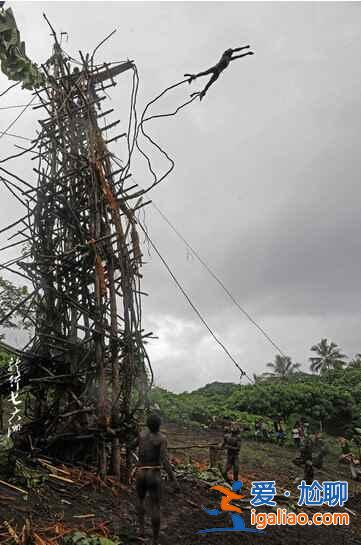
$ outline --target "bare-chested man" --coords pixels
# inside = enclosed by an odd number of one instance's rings
[[[204,90],[199,93],[193,93],[192,96],[199,94],[200,100],[204,97],[209,88],[218,78],[221,73],[227,68],[231,61],[249,55],[253,55],[253,52],[249,52],[239,55],[232,57],[233,53],[246,49],[250,47],[249,45],[233,49],[228,49],[223,53],[221,58],[218,63],[214,66],[205,71],[201,72],[197,74],[184,74],[185,77],[189,77],[189,84],[195,79],[199,77],[211,74],[213,75],[205,87]]]
[[[158,415],[153,414],[148,417],[146,422],[148,429],[140,432],[138,439],[139,457],[139,461],[136,476],[136,487],[139,505],[138,506],[139,523],[141,535],[144,535],[144,525],[145,509],[144,504],[147,493],[149,492],[151,508],[151,518],[153,534],[153,545],[158,545],[160,526],[161,470],[162,465],[164,467],[170,479],[175,485],[177,490],[180,490],[168,459],[167,450],[167,439],[160,431],[161,420]]]
[[[227,459],[226,463],[225,474],[228,481],[228,472],[232,469],[233,473],[233,477],[234,481],[238,481],[239,467],[239,453],[241,444],[240,431],[237,425],[233,424],[231,428],[231,432],[225,434],[222,447],[226,449],[227,455]]]

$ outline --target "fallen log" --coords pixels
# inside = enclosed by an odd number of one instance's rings
[[[189,445],[171,446],[167,446],[168,450],[183,450],[195,448],[208,448],[212,447],[216,448],[217,446],[220,450],[224,450],[219,446],[219,443],[215,444],[206,444],[198,445],[200,444],[193,445]]]
[[[28,493],[29,492],[22,489],[4,481],[0,480],[0,485],[2,485],[6,486],[23,494],[27,495]]]
[[[75,481],[72,480],[64,477],[62,477],[58,475],[53,474],[49,474],[49,477],[51,477],[59,480],[63,482],[72,483],[70,484],[75,484]]]

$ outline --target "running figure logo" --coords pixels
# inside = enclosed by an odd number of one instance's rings
[[[245,496],[238,494],[242,487],[242,481],[235,481],[232,486],[232,489],[219,485],[211,487],[211,489],[221,493],[223,495],[220,504],[220,509],[208,509],[202,506],[203,510],[210,516],[217,516],[223,513],[229,513],[232,521],[232,527],[218,527],[200,530],[196,534],[208,533],[231,532],[247,532],[258,533],[263,531],[253,528],[247,528],[241,515],[242,511],[239,507],[231,504],[232,501],[241,499]]]

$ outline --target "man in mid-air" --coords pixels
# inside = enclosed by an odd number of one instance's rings
[[[201,101],[207,92],[209,88],[218,78],[223,71],[227,68],[231,61],[244,57],[248,55],[253,55],[254,53],[250,51],[233,57],[233,53],[247,49],[249,49],[249,45],[233,49],[227,49],[223,54],[219,62],[214,66],[205,71],[201,72],[197,74],[184,74],[185,77],[189,77],[189,84],[195,79],[199,77],[211,74],[213,75],[205,87],[204,90],[199,93],[192,93],[191,97],[192,96],[199,95]]]
[[[161,418],[156,414],[151,414],[147,419],[146,425],[148,429],[140,432],[137,443],[139,460],[136,472],[136,486],[138,501],[140,533],[144,536],[144,525],[145,509],[144,504],[147,493],[149,493],[151,510],[151,518],[153,534],[153,545],[158,545],[160,526],[160,509],[161,487],[161,468],[164,467],[170,479],[174,483],[176,490],[180,490],[167,455],[167,438],[160,432]]]

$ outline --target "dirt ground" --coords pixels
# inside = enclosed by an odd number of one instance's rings
[[[26,519],[30,519],[35,532],[48,544],[61,545],[61,535],[73,529],[95,532],[109,537],[118,536],[123,544],[142,543],[152,543],[149,523],[145,542],[137,538],[135,490],[133,485],[120,487],[111,482],[107,488],[95,487],[96,482],[87,483],[84,478],[75,483],[70,483],[49,479],[25,500],[19,492],[0,484],[0,542],[11,543],[5,521],[19,533]],[[161,545],[189,545],[194,544],[225,545],[258,543],[262,545],[271,543],[275,545],[361,545],[361,486],[357,483],[350,482],[350,498],[346,505],[351,510],[349,527],[268,527],[263,534],[234,533],[197,535],[197,530],[217,526],[230,526],[226,517],[212,518],[203,511],[202,506],[216,507],[216,492],[211,492],[209,484],[184,475],[180,480],[181,490],[177,494],[170,483],[165,482],[163,487]],[[240,479],[244,484],[242,492],[248,498],[252,480],[276,480],[277,490],[289,489],[292,495],[298,495],[294,479],[302,473],[292,462],[296,452],[292,449],[251,441],[244,441],[242,446]],[[167,426],[168,443],[172,446],[213,443],[220,440],[220,435],[216,433],[181,430],[174,426]],[[201,469],[206,467],[208,460],[208,449],[195,448],[188,450],[170,450],[170,456],[178,463],[191,463]],[[321,480],[346,480],[348,476],[347,467],[338,466],[335,457],[325,461],[324,471],[316,473],[315,478]],[[250,526],[248,509],[243,514],[247,526]]]

